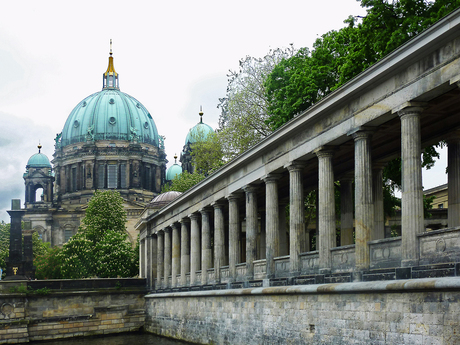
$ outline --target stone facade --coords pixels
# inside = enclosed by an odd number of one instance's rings
[[[145,293],[142,289],[134,288],[125,288],[118,290],[106,291],[102,289],[90,291],[53,291],[43,295],[38,294],[12,293],[11,287],[28,286],[23,283],[1,283],[2,291],[0,298],[0,344],[21,343],[32,341],[59,339],[73,337],[119,333],[139,330],[144,324],[144,297]],[[50,284],[59,284],[57,280]],[[86,282],[91,284],[91,279]]]
[[[294,345],[313,344],[460,344],[460,278],[444,278],[412,281],[357,283],[303,286],[280,288],[261,288],[238,290],[208,291],[168,294],[153,294],[146,297],[147,314],[145,329],[156,334],[201,344],[289,344]]]

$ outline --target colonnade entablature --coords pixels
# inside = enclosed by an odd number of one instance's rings
[[[157,291],[179,291],[202,289],[212,289],[423,277],[432,274],[460,275],[460,126],[460,88],[460,12],[456,11],[421,34],[283,126],[271,135],[244,153],[155,213],[140,219],[137,226],[140,231],[140,275],[147,278],[150,288]],[[423,147],[447,139],[448,147],[449,220],[447,229],[428,231],[424,228],[423,188],[421,168],[421,154]],[[402,162],[402,201],[401,236],[389,238],[384,218],[382,171],[386,163],[398,156]],[[308,208],[306,195],[315,190],[314,207]],[[336,209],[336,190],[340,190],[340,214]]]

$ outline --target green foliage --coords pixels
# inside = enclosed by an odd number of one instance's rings
[[[123,200],[117,191],[96,191],[88,204],[86,213],[78,232],[67,242],[56,256],[58,260],[62,262],[61,271],[62,278],[73,279],[96,277],[106,278],[111,277],[128,277],[137,274],[137,255],[130,245],[125,229],[126,213],[123,208]]]
[[[98,189],[88,203],[84,219],[83,217],[81,230],[85,232],[87,239],[95,243],[101,240],[107,230],[110,230],[123,233],[127,230],[125,226],[127,219],[126,212],[123,207],[123,200],[118,192],[114,191],[100,191]]]
[[[49,248],[43,253],[39,255],[34,258],[34,266],[36,267],[35,278],[40,280],[47,279],[61,279],[62,277],[61,272],[62,258],[59,254],[62,249],[56,246],[55,247]]]
[[[180,175],[175,177],[171,182],[171,185],[165,185],[162,190],[162,193],[170,191],[184,192],[191,188],[198,183],[205,179],[205,175],[199,172],[195,172],[191,174],[184,170]]]
[[[6,266],[6,260],[9,256],[9,246],[10,228],[10,224],[8,223],[4,223],[3,220],[0,224],[0,268],[5,268]]]
[[[192,163],[194,167],[194,171],[207,176],[219,168],[224,164],[222,147],[217,134],[213,132],[209,133],[205,136],[202,132],[198,131],[194,136],[194,142],[191,146]]]
[[[415,36],[445,15],[460,6],[460,0],[438,0],[434,2],[430,2],[423,0],[402,0],[389,2],[385,0],[362,0],[361,5],[367,8],[367,15],[363,18],[361,23],[357,23],[356,18],[350,17],[344,22],[348,25],[338,31],[331,31],[323,35],[314,43],[312,53],[306,48],[300,49],[298,53],[291,57],[282,60],[267,78],[264,85],[268,103],[268,109],[271,115],[267,121],[272,129],[278,128],[298,114],[378,61],[404,43]]]
[[[283,49],[270,50],[264,57],[258,58],[247,56],[239,61],[239,71],[234,71],[230,70],[228,76],[228,83],[226,96],[221,98],[218,106],[221,110],[221,114],[219,120],[219,125],[218,136],[221,143],[225,161],[229,161],[254,145],[267,136],[272,132],[271,128],[266,123],[269,113],[267,107],[264,82],[266,78],[277,64],[284,58],[292,56],[296,51],[292,45],[289,48]]]
[[[24,285],[20,284],[22,285],[13,286],[9,288],[9,292],[12,293],[28,293],[30,291],[27,286],[28,285]]]

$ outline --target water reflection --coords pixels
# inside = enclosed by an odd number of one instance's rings
[[[71,338],[53,341],[37,342],[31,342],[28,344],[43,345],[77,345],[81,344],[90,345],[165,345],[185,345],[190,343],[173,340],[156,336],[152,334],[144,333],[124,333],[124,334],[101,336],[78,338]]]

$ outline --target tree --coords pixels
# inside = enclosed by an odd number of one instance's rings
[[[291,46],[285,49],[280,49],[270,50],[267,55],[262,58],[258,58],[247,56],[239,61],[239,71],[234,71],[230,70],[228,75],[228,83],[226,96],[221,98],[218,106],[221,110],[219,121],[218,137],[222,145],[225,160],[228,161],[245,151],[258,142],[267,136],[272,132],[271,128],[267,125],[268,113],[264,82],[266,78],[271,72],[275,65],[285,58],[293,55],[295,50],[292,44]]]
[[[76,279],[96,276],[103,278],[126,277],[135,275],[138,270],[136,258],[136,254],[128,241],[128,236],[125,229],[126,219],[126,212],[123,207],[123,200],[117,191],[96,191],[88,204],[84,218],[78,232],[63,247],[57,255],[58,260],[62,261],[61,274],[63,278]]]
[[[62,279],[61,270],[62,263],[59,255],[61,248],[57,246],[54,247],[50,248],[45,252],[41,254],[34,258],[34,265],[36,269],[35,274],[35,278],[40,280],[47,279]]]
[[[194,135],[194,141],[191,145],[191,150],[192,164],[194,168],[194,171],[206,176],[207,176],[219,168],[224,165],[223,156],[223,152],[221,142],[215,132],[209,132],[206,136],[202,133],[199,132]]]
[[[314,44],[311,53],[306,48],[300,49],[298,53],[291,57],[283,59],[266,79],[265,87],[268,104],[268,109],[271,115],[267,121],[272,129],[277,129],[286,122],[375,63],[404,43],[456,8],[460,7],[460,0],[440,0],[433,2],[421,0],[401,0],[397,1],[377,0],[362,0],[361,5],[367,9],[367,14],[359,24],[356,17],[350,17],[344,22],[348,25],[338,31],[331,31],[321,36]]]
[[[8,223],[4,223],[3,220],[0,224],[0,268],[5,268],[6,266],[6,261],[9,256],[9,252],[10,230],[10,224]]]

